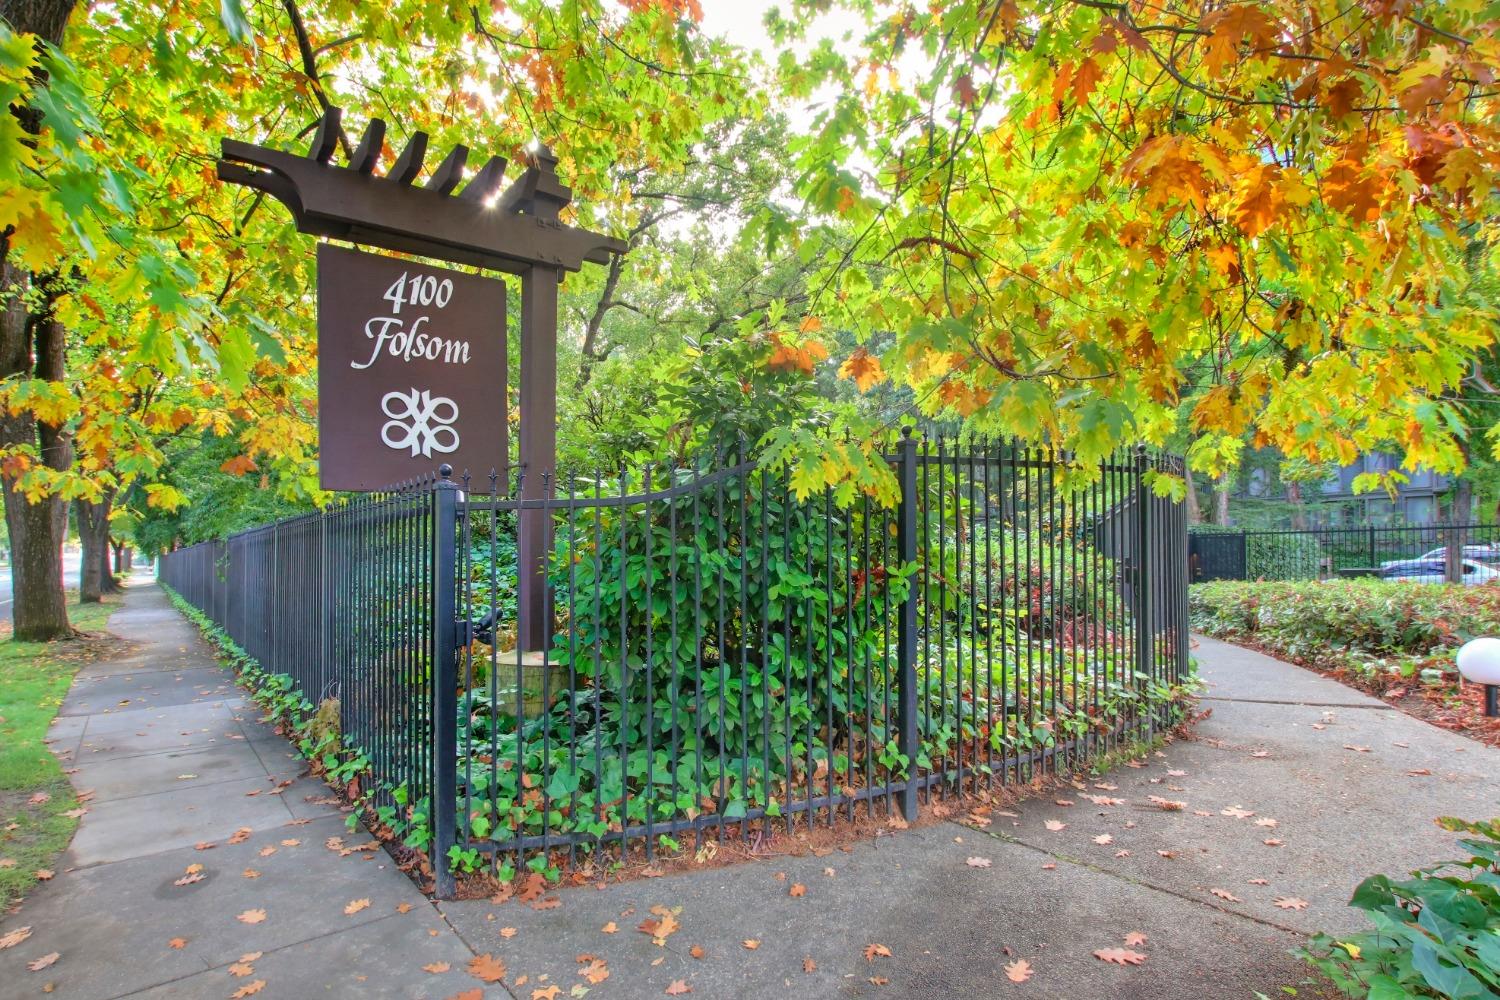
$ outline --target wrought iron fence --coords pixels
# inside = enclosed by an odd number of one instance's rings
[[[1500,523],[1428,523],[1384,526],[1326,527],[1302,530],[1236,530],[1210,526],[1195,526],[1190,530],[1188,570],[1191,582],[1218,580],[1313,580],[1339,576],[1388,575],[1395,564],[1421,561],[1442,562],[1449,544],[1463,551],[1464,559],[1485,567],[1500,566]]]
[[[1183,508],[1150,490],[1156,473],[1181,473],[1181,460],[1132,452],[1089,472],[1050,452],[1002,443],[902,438],[888,457],[901,488],[895,506],[827,490],[798,495],[787,480],[738,455],[718,455],[702,466],[545,483],[538,500],[500,480],[443,482],[172,553],[163,558],[161,579],[226,629],[271,672],[290,674],[310,703],[339,691],[342,730],[410,819],[424,805],[439,893],[452,892],[452,870],[545,870],[716,849],[728,839],[752,847],[774,830],[915,814],[925,804],[1057,770],[1173,723],[1173,690],[1187,673],[1187,539]],[[553,638],[544,651],[520,652],[515,642],[515,524],[522,511],[543,511],[555,528],[549,568]]]
[[[1104,464],[1092,481],[1052,453],[1000,443],[918,442],[907,437],[889,458],[901,484],[901,503],[888,508],[863,495],[841,505],[830,490],[798,497],[787,481],[732,456],[705,469],[545,485],[546,500],[519,501],[497,481],[462,484],[460,552],[481,553],[460,571],[462,616],[481,623],[460,662],[458,848],[459,863],[511,872],[528,860],[587,865],[605,848],[650,862],[662,852],[715,850],[727,838],[752,845],[774,826],[791,829],[867,817],[914,816],[920,803],[1034,776],[1168,724],[1170,688],[1186,673],[1186,528],[1181,506],[1154,496],[1146,485],[1152,471],[1181,471],[1177,461],[1132,454]],[[490,555],[518,510],[547,509],[557,524],[551,579],[558,630],[548,651],[525,655],[490,630],[492,594],[510,568]]]
[[[395,828],[427,826],[433,794],[447,777],[450,798],[452,768],[436,766],[442,721],[452,722],[451,691],[435,686],[433,665],[452,661],[454,644],[452,611],[455,589],[453,575],[438,568],[452,565],[452,504],[443,523],[443,489],[434,483],[416,483],[403,490],[364,496],[313,514],[168,552],[160,558],[159,579],[209,618],[267,675],[287,678],[286,685],[302,697],[297,712],[305,718],[324,712],[319,751],[359,774],[370,805]],[[412,843],[431,848],[419,830]]]

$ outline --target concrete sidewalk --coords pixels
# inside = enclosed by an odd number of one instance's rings
[[[1306,981],[1306,968],[1289,954],[1312,930],[1359,927],[1344,904],[1354,885],[1370,872],[1399,872],[1450,856],[1453,838],[1430,823],[1436,815],[1487,816],[1500,812],[1500,753],[1413,719],[1337,683],[1267,657],[1206,639],[1196,649],[1209,689],[1198,734],[1140,762],[1017,806],[982,831],[944,821],[837,849],[621,884],[559,890],[560,906],[539,911],[515,902],[429,903],[379,850],[342,856],[324,845],[331,836],[357,843],[323,785],[305,776],[290,747],[260,724],[192,629],[148,580],[139,579],[110,628],[139,644],[129,657],[82,671],[52,734],[78,786],[95,792],[61,873],[0,922],[0,936],[28,925],[32,936],[0,953],[0,998],[38,995],[49,982],[59,997],[223,997],[264,980],[263,997],[448,997],[482,987],[463,970],[474,954],[492,953],[508,965],[506,980],[464,997],[592,996],[598,998],[661,997],[678,979],[700,997],[1037,997],[1246,998]],[[1142,966],[1106,965],[1092,952],[1121,945],[1131,931],[1146,935]],[[637,928],[653,906],[670,908],[681,927],[659,946]],[[1024,957],[1035,971],[1025,984],[1007,981],[1003,966]],[[54,951],[62,957],[38,973],[25,964]],[[1166,812],[1150,802],[1153,795],[1185,806]],[[248,924],[238,916],[259,909],[266,919]],[[870,944],[892,952],[866,959]]]
[[[1323,995],[1306,984],[1309,968],[1290,954],[1313,930],[1357,930],[1363,923],[1344,903],[1368,873],[1399,873],[1452,856],[1455,837],[1432,825],[1436,816],[1490,817],[1500,813],[1500,752],[1416,720],[1331,680],[1256,653],[1203,638],[1195,651],[1209,688],[1202,707],[1213,709],[1194,736],[1138,763],[1014,807],[983,832],[946,821],[834,851],[594,889],[563,890],[560,908],[538,912],[520,904],[446,903],[441,909],[473,949],[501,954],[516,977],[580,984],[578,955],[597,955],[612,971],[601,997],[660,997],[676,979],[712,998],[853,997],[948,998],[1247,998],[1298,985],[1300,997]],[[636,928],[654,905],[674,909],[681,928],[659,947]],[[1145,933],[1144,965],[1121,967],[1094,958],[1095,950],[1122,946],[1128,932]],[[1022,985],[1006,980],[1004,966],[1018,958],[1028,959],[1035,974]],[[885,944],[893,956],[863,957],[870,944]],[[1153,795],[1185,806],[1167,812],[1150,802]],[[970,867],[968,858],[987,858],[990,867]]]
[[[78,789],[94,793],[54,880],[40,885],[15,913],[0,917],[0,937],[29,926],[29,937],[0,953],[0,999],[48,995],[93,1000],[120,997],[221,998],[263,980],[262,997],[355,996],[446,997],[475,984],[462,970],[472,955],[430,904],[382,850],[343,855],[325,845],[334,836],[351,846],[371,839],[361,827],[351,834],[327,786],[310,777],[288,743],[267,727],[191,624],[175,611],[149,576],[136,574],[109,628],[135,644],[128,656],[82,668],[48,737]],[[426,974],[420,966],[445,961],[453,967],[447,974]],[[61,957],[38,972],[26,966],[54,951]],[[349,915],[344,909],[355,900],[369,900]]]

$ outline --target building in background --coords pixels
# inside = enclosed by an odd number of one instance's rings
[[[1246,453],[1237,488],[1230,499],[1230,518],[1234,525],[1250,528],[1326,527],[1433,523],[1444,518],[1443,499],[1452,486],[1452,478],[1426,470],[1408,473],[1408,481],[1398,486],[1393,497],[1384,490],[1355,494],[1352,483],[1363,473],[1381,473],[1399,467],[1400,457],[1385,453],[1368,453],[1354,463],[1333,469],[1320,481],[1305,481],[1300,484],[1301,503],[1281,476],[1282,456],[1271,448]]]

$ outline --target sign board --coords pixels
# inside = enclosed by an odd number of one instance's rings
[[[318,315],[320,483],[328,490],[377,490],[435,472],[443,463],[481,477],[507,465],[506,288],[503,282],[408,261],[321,244],[318,248]]]

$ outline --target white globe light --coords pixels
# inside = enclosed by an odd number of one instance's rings
[[[1472,640],[1463,645],[1457,653],[1457,665],[1460,672],[1466,679],[1474,683],[1489,685],[1500,685],[1500,638],[1488,637],[1480,637]]]

